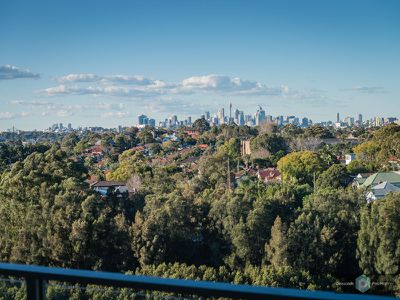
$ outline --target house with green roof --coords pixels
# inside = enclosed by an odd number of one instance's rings
[[[359,187],[362,188],[370,189],[379,184],[383,182],[387,182],[395,186],[400,188],[400,172],[396,172],[392,171],[394,172],[381,172],[375,173],[369,176]]]

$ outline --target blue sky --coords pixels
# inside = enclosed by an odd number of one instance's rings
[[[104,126],[135,125],[137,114],[144,113],[159,120],[176,113],[181,119],[191,114],[195,118],[206,110],[215,111],[220,107],[228,108],[229,102],[247,113],[254,113],[258,104],[267,109],[267,114],[307,116],[316,121],[335,119],[336,112],[340,112],[342,116],[362,114],[366,117],[381,116],[400,116],[400,1],[311,1],[277,1],[164,1],[30,1],[0,1],[0,131],[14,126],[20,129],[43,129],[56,122],[71,123],[75,126]]]

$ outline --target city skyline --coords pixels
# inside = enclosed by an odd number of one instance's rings
[[[57,122],[43,129],[32,128],[26,131],[37,130],[42,131],[65,132],[87,130],[115,130],[122,131],[123,128],[134,127],[138,127],[140,130],[148,126],[157,128],[174,129],[181,127],[191,127],[196,120],[203,118],[212,126],[235,124],[239,126],[248,126],[252,127],[261,125],[266,122],[273,123],[279,127],[291,124],[304,128],[314,125],[318,125],[326,127],[333,127],[337,129],[356,126],[357,127],[378,127],[386,125],[390,123],[396,123],[400,124],[400,119],[396,117],[384,116],[377,116],[367,119],[360,113],[356,116],[343,115],[342,118],[339,112],[336,113],[336,120],[327,120],[320,122],[315,122],[306,116],[286,115],[269,115],[260,105],[255,113],[248,113],[233,107],[231,103],[229,105],[229,114],[224,112],[226,108],[222,107],[215,112],[206,111],[197,118],[192,118],[191,114],[182,118],[176,115],[171,115],[161,119],[157,120],[148,115],[141,114],[136,116],[136,120],[127,125],[120,125],[113,127],[107,127],[91,125],[92,126],[72,126],[72,123]],[[4,131],[16,131],[21,129],[13,127]]]
[[[399,86],[400,40],[392,37],[400,36],[399,1],[362,1],[326,3],[310,0],[306,5],[292,1],[255,1],[250,4],[243,1],[231,1],[190,3],[179,1],[160,2],[156,1],[111,3],[99,1],[94,9],[92,4],[73,1],[63,3],[19,1],[1,1],[0,8],[4,12],[0,22],[0,34],[2,41],[0,52],[0,131],[15,127],[23,130],[48,128],[49,124],[58,122],[94,126],[114,127],[134,125],[138,114],[150,115],[158,121],[169,115],[200,117],[205,111],[217,111],[231,102],[236,109],[253,113],[256,106],[266,107],[268,116],[290,115],[303,116],[318,122],[330,120],[334,121],[336,112],[357,118],[360,111],[367,120],[376,116],[399,117],[398,102],[400,98]]]

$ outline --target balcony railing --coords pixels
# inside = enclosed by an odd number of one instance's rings
[[[26,281],[27,300],[43,300],[46,296],[46,286],[48,281],[65,282],[84,285],[90,284],[104,286],[109,286],[123,288],[131,288],[136,290],[147,291],[167,292],[182,295],[209,297],[221,297],[235,299],[263,299],[278,300],[305,299],[356,300],[367,300],[392,299],[389,297],[355,294],[341,294],[330,292],[300,290],[287,288],[276,288],[213,282],[162,278],[145,276],[128,275],[117,273],[90,271],[16,264],[0,263],[0,275],[22,278]]]

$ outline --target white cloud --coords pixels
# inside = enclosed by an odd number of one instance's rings
[[[7,120],[12,119],[14,118],[14,114],[13,114],[9,112],[0,112],[0,120]]]
[[[0,112],[0,120],[9,120],[14,119],[27,117],[33,115],[29,112],[13,113],[7,111],[5,112]]]
[[[119,111],[120,112],[108,112],[101,114],[101,117],[104,118],[125,118],[132,117],[131,113],[127,112],[123,112]]]
[[[50,102],[38,101],[31,101],[17,100],[13,100],[15,101],[10,101],[9,103],[14,105],[18,105],[34,107],[39,106],[48,106],[54,104]]]
[[[100,77],[94,74],[71,74],[57,78],[57,81],[62,82],[94,82],[100,80]]]
[[[383,94],[388,93],[390,92],[384,89],[386,88],[379,86],[356,86],[349,89],[345,89],[349,91],[354,91],[367,94]]]
[[[172,83],[161,80],[155,80],[136,75],[132,76],[115,75],[107,76],[100,76],[93,74],[71,74],[57,79],[62,84],[39,91],[47,96],[66,95],[82,95],[105,96],[123,97],[140,98],[182,94],[207,93],[234,95],[248,95],[261,96],[265,95],[278,96],[288,94],[289,89],[287,86],[275,87],[270,87],[262,83],[255,81],[244,80],[238,77],[232,77],[214,74],[202,76],[194,76],[184,79],[178,83]],[[92,85],[81,85],[86,82],[90,82]]]
[[[64,104],[55,102],[33,101],[29,101],[18,100],[9,102],[10,104],[37,109],[42,108],[42,111],[35,111],[42,116],[55,115],[61,117],[65,117],[74,115],[78,113],[87,112],[123,112],[126,108],[124,103],[107,102],[100,102],[88,104]],[[22,115],[24,116],[28,116],[29,112],[23,112]]]
[[[100,76],[95,74],[85,73],[80,74],[71,74],[64,76],[56,78],[57,81],[61,83],[79,83],[86,82],[101,83],[106,85],[109,84],[120,84],[141,85],[156,85],[161,81],[147,78],[141,75],[136,75],[130,76],[120,75]]]
[[[27,69],[21,69],[15,66],[9,65],[3,65],[5,66],[0,66],[0,80],[12,79],[25,78],[36,78],[36,79],[40,77],[40,75],[36,73],[34,73]]]
[[[74,113],[73,111],[65,110],[59,110],[55,112],[56,116],[61,117],[68,117],[73,115]]]

